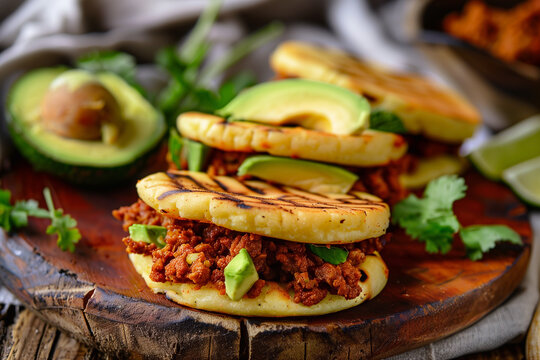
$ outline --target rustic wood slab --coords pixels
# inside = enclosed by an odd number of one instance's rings
[[[478,262],[470,262],[459,244],[446,256],[425,254],[422,244],[410,240],[401,232],[397,232],[392,243],[384,249],[382,254],[390,269],[389,283],[378,297],[355,308],[321,317],[273,319],[236,317],[195,310],[177,305],[150,291],[129,263],[121,239],[125,235],[119,222],[110,215],[112,210],[137,200],[133,183],[106,190],[77,188],[48,175],[33,172],[24,162],[18,161],[14,169],[2,178],[2,186],[12,190],[15,199],[41,198],[44,185],[52,189],[54,203],[77,219],[83,237],[74,254],[59,251],[52,237],[44,235],[47,221],[33,219],[30,227],[20,234],[0,234],[0,270],[2,282],[27,305],[50,323],[68,332],[76,339],[118,356],[123,355],[194,359],[205,357],[210,359],[221,358],[283,359],[326,358],[346,359],[381,358],[423,345],[451,334],[472,324],[507,298],[520,282],[526,270],[531,247],[531,230],[525,208],[504,186],[486,180],[474,172],[467,174],[468,196],[456,204],[457,216],[464,225],[499,223],[507,224],[520,233],[525,243],[524,247],[502,244]]]

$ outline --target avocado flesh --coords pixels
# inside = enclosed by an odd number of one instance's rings
[[[202,143],[187,139],[183,139],[186,147],[188,168],[191,171],[203,171],[204,166],[208,158],[210,150],[210,147]]]
[[[400,175],[399,180],[404,187],[408,189],[419,189],[424,187],[432,180],[444,175],[457,174],[461,174],[467,167],[467,161],[463,158],[453,155],[444,155],[419,159],[419,163],[413,171],[408,173],[404,173]]]
[[[287,79],[257,85],[242,92],[223,108],[217,111],[219,115],[227,117],[233,121],[249,121],[277,126],[282,125],[298,125],[305,128],[337,134],[346,135],[358,133],[369,127],[370,105],[365,98],[342,87],[316,81],[301,79]]]
[[[47,130],[42,126],[40,115],[40,106],[43,96],[57,76],[67,70],[66,68],[45,68],[29,72],[17,81],[10,92],[8,99],[8,108],[10,120],[10,129],[16,143],[19,147],[28,146],[41,156],[47,158],[47,167],[54,166],[56,162],[69,165],[96,168],[114,168],[132,163],[156,146],[166,130],[165,122],[159,113],[134,89],[120,78],[112,73],[102,73],[95,75],[99,80],[115,97],[120,106],[122,121],[122,130],[113,144],[106,144],[101,141],[90,141],[65,138]],[[21,150],[25,156],[34,158],[28,150]],[[40,167],[55,173],[54,169]]]
[[[323,193],[342,194],[347,193],[357,180],[358,176],[350,172],[339,167],[309,161],[278,157],[261,155],[251,157],[245,160],[239,168],[238,175],[252,175],[265,180],[317,193]]]
[[[166,244],[164,240],[167,234],[167,229],[161,226],[138,224],[134,224],[129,227],[129,233],[132,240],[140,242],[144,242],[154,244],[160,248],[164,247]]]
[[[250,290],[253,285],[259,278],[253,262],[247,250],[244,247],[229,263],[224,270],[225,283],[226,293],[231,300],[238,301]]]

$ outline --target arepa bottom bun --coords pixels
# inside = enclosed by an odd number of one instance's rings
[[[388,275],[388,270],[380,255],[376,252],[366,256],[366,260],[358,267],[364,274],[361,284],[362,292],[358,297],[348,300],[341,296],[329,294],[320,302],[311,306],[307,306],[293,302],[293,294],[287,291],[285,285],[267,281],[260,295],[255,298],[244,297],[237,301],[233,301],[226,295],[221,295],[219,290],[211,284],[200,287],[191,283],[156,282],[149,278],[152,266],[152,257],[138,254],[129,254],[129,257],[138,273],[143,277],[148,287],[156,293],[163,293],[171,300],[179,304],[198,309],[234,315],[247,316],[274,317],[305,316],[322,315],[336,312],[356,306],[378,295],[387,283]]]

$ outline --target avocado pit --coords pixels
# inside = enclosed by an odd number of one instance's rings
[[[41,111],[42,125],[46,130],[66,138],[89,141],[100,140],[108,145],[115,142],[120,132],[121,116],[120,106],[114,96],[98,81],[92,78],[91,74],[77,70],[71,70],[62,74],[53,82],[44,95],[41,105]]]

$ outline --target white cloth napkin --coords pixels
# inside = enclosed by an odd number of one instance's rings
[[[4,87],[9,75],[29,68],[51,65],[95,49],[120,49],[128,51],[141,58],[150,60],[158,49],[165,45],[180,41],[185,34],[178,31],[180,25],[193,22],[207,2],[196,0],[177,1],[173,0],[29,0],[16,9],[20,1],[0,2],[0,19],[6,18],[0,25],[0,46],[5,48],[0,54],[0,81]],[[278,42],[287,39],[305,40],[325,45],[345,48],[366,59],[399,70],[417,71],[454,87],[447,74],[430,65],[429,61],[413,48],[388,39],[402,41],[407,38],[412,30],[407,27],[402,15],[415,1],[399,1],[391,5],[392,11],[382,12],[385,19],[398,29],[391,34],[383,27],[365,1],[349,0],[327,1],[327,20],[333,32],[320,27],[299,23],[289,25],[284,35],[273,43],[263,47],[240,65],[257,72],[261,80],[270,79],[273,75],[268,66],[268,56]],[[530,269],[517,292],[501,306],[474,325],[454,335],[424,347],[394,357],[394,359],[446,359],[495,348],[526,333],[538,298],[538,266],[540,247],[534,246]],[[288,13],[288,5],[323,6],[322,1],[290,0],[285,3],[274,0],[224,0],[223,12],[229,16],[217,24],[211,37],[220,44],[214,57],[246,34],[244,26],[234,15],[237,11],[248,9],[256,12],[259,6],[273,9],[273,13],[289,18],[302,15]],[[540,239],[540,214],[534,214],[532,218],[536,244]],[[14,301],[0,288],[0,301]],[[141,76],[153,69],[144,67]],[[297,9],[303,6],[293,6]]]

